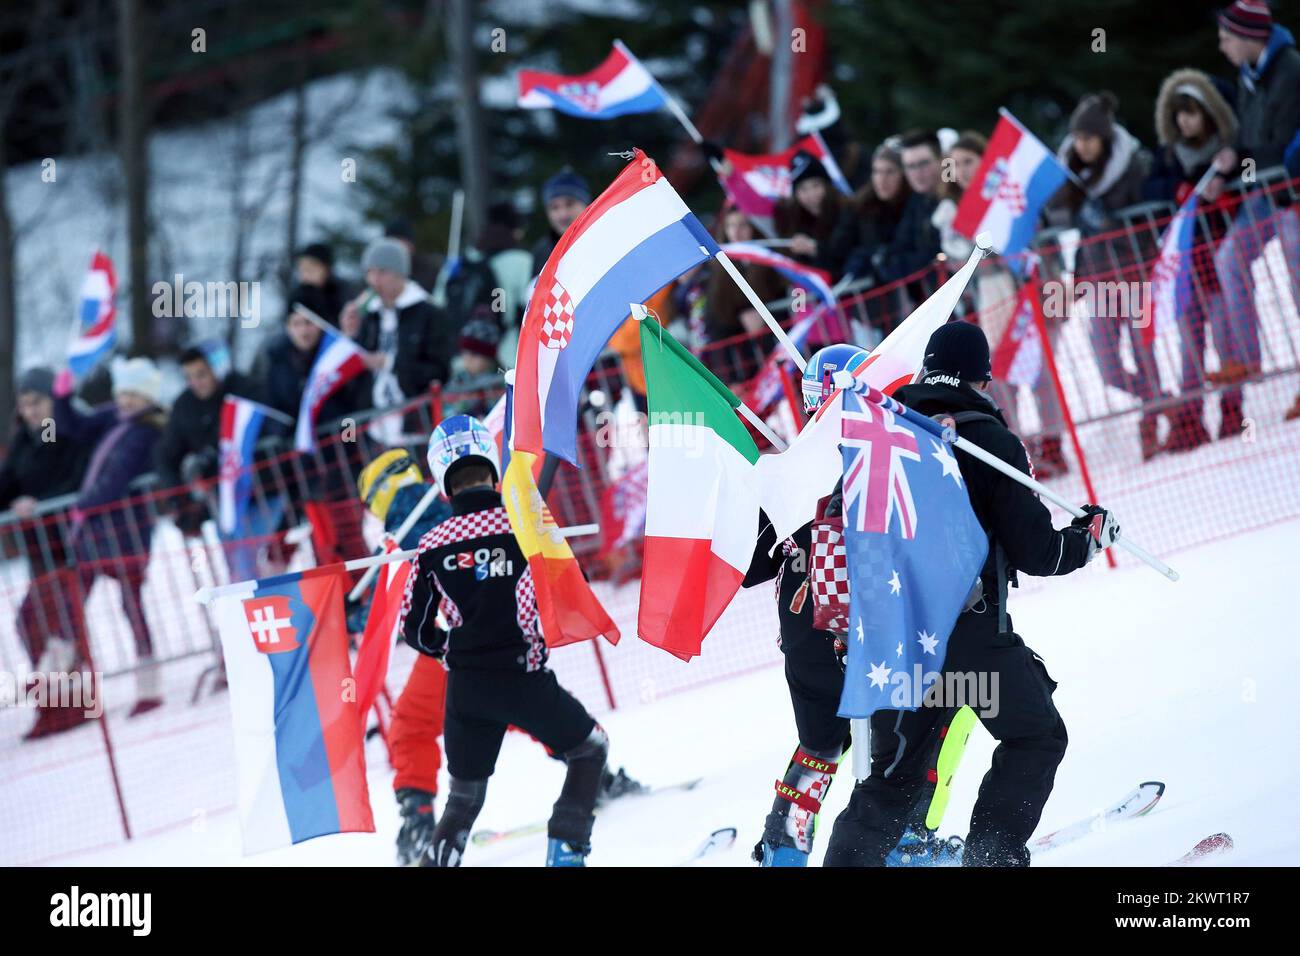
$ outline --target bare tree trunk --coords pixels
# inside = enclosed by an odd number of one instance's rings
[[[474,237],[485,224],[486,218],[488,174],[479,80],[473,38],[473,17],[470,0],[449,0],[447,45],[457,83],[456,110],[461,179],[466,199],[466,217],[469,235]]]
[[[121,76],[118,123],[119,147],[125,185],[127,206],[128,282],[130,292],[129,311],[132,334],[132,353],[138,355],[155,355],[154,332],[148,294],[148,231],[149,177],[147,146],[148,120],[143,81],[139,0],[119,0],[118,39]]]
[[[791,141],[790,104],[793,63],[792,42],[793,15],[790,0],[773,0],[773,48],[770,67],[769,86],[769,122],[770,150],[776,152],[786,149]]]

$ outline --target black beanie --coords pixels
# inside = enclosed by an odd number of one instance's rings
[[[992,380],[990,350],[986,335],[980,327],[972,323],[958,320],[949,322],[935,331],[928,340],[923,364],[922,381],[928,383],[932,375],[945,374],[967,382],[986,382]]]
[[[829,176],[824,165],[814,156],[801,150],[791,159],[792,186],[798,186],[804,179],[819,178],[829,181]]]

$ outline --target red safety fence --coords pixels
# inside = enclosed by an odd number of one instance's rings
[[[1134,539],[1162,555],[1300,515],[1300,423],[1290,417],[1300,389],[1300,321],[1296,309],[1300,256],[1300,211],[1292,204],[1297,184],[1264,175],[1255,190],[1197,210],[1191,249],[1179,263],[1158,254],[1175,209],[1153,203],[1120,212],[1118,229],[1091,238],[1054,230],[1039,236],[1031,256],[982,262],[958,313],[984,326],[1005,373],[992,394],[1032,453],[1039,475],[1072,500],[1096,500],[1113,509]],[[0,706],[0,864],[54,860],[149,833],[205,825],[209,816],[232,809],[235,796],[229,726],[214,621],[192,597],[198,587],[363,555],[377,543],[379,528],[357,502],[356,475],[378,453],[405,442],[420,460],[433,421],[467,401],[485,408],[495,395],[433,395],[330,427],[313,456],[264,442],[253,465],[252,536],[222,541],[212,522],[215,478],[199,478],[183,489],[141,489],[129,499],[78,517],[97,528],[91,547],[72,542],[70,502],[49,502],[34,520],[0,519],[0,673],[22,698],[23,677],[63,653],[62,669],[97,671],[105,715],[65,733],[23,742],[34,716],[29,706]],[[557,650],[551,660],[561,679],[594,711],[648,704],[662,696],[780,662],[770,588],[741,593],[708,638],[703,656],[688,665],[635,639],[647,436],[640,397],[618,358],[605,355],[587,383],[578,438],[580,469],[560,467],[548,500],[561,525],[601,522],[602,535],[571,542],[625,638],[618,646],[588,644]],[[764,333],[712,343],[701,352],[703,361],[762,411],[775,430],[791,436],[803,421],[794,380],[766,375],[773,339]],[[809,338],[809,347],[845,333],[870,343],[893,328],[948,275],[954,264],[939,261],[923,273],[842,299],[842,314]],[[162,708],[130,717],[141,677],[160,682]],[[1039,350],[1021,349],[1008,365],[1005,338],[1027,321],[1038,331]],[[413,654],[399,646],[387,685],[390,699],[402,688]]]

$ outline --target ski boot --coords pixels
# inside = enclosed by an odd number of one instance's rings
[[[397,858],[399,866],[412,866],[418,862],[431,842],[436,822],[436,815],[433,806],[435,795],[429,792],[411,788],[401,788],[395,794],[402,820],[397,840]]]
[[[955,836],[940,840],[934,832],[921,827],[909,826],[896,846],[887,857],[884,865],[891,867],[960,866],[964,847],[962,838]]]
[[[585,859],[590,851],[590,846],[578,846],[557,838],[548,838],[546,867],[585,867]]]
[[[607,765],[603,771],[599,790],[597,796],[595,805],[599,807],[611,801],[627,795],[638,795],[647,792],[650,788],[626,774],[625,769],[620,767],[616,773],[611,771]]]
[[[784,778],[775,782],[776,797],[771,811],[766,818],[763,836],[751,855],[763,867],[806,867],[813,844],[818,814],[838,766],[838,755],[810,752],[800,745],[792,758]]]
[[[793,845],[764,842],[760,841],[754,848],[751,857],[764,868],[771,867],[807,867],[809,857],[809,853]]]

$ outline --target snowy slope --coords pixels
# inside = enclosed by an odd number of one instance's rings
[[[1015,624],[1061,684],[1056,698],[1072,739],[1040,828],[1042,833],[1090,815],[1143,780],[1162,779],[1168,786],[1164,800],[1148,817],[1101,832],[1040,859],[1043,865],[1150,865],[1172,860],[1208,833],[1225,830],[1235,836],[1237,849],[1224,863],[1292,866],[1300,857],[1300,832],[1276,822],[1300,783],[1295,751],[1292,675],[1300,664],[1292,593],[1299,568],[1300,523],[1294,520],[1210,546],[1169,556],[1183,580],[1173,585],[1146,568],[1095,569],[1012,596]],[[601,718],[613,741],[612,760],[643,780],[664,784],[703,774],[705,782],[694,791],[620,801],[601,814],[595,829],[591,865],[670,865],[684,859],[711,829],[734,824],[741,832],[735,847],[698,865],[744,865],[770,805],[773,779],[781,773],[796,740],[780,668],[768,667],[754,673],[617,711]],[[195,824],[110,849],[62,857],[59,863],[94,865],[168,864],[389,865],[397,820],[384,771],[370,776],[379,833],[325,838],[246,860],[239,855],[238,828],[233,811],[195,817]],[[562,782],[562,767],[521,735],[509,735],[479,825],[500,829],[545,818]],[[994,744],[985,733],[976,730],[958,776],[944,831],[962,833]],[[541,865],[545,837],[535,836],[485,849],[471,847],[465,865]],[[814,860],[819,862],[833,818],[848,799],[850,783],[846,772],[831,791]]]

